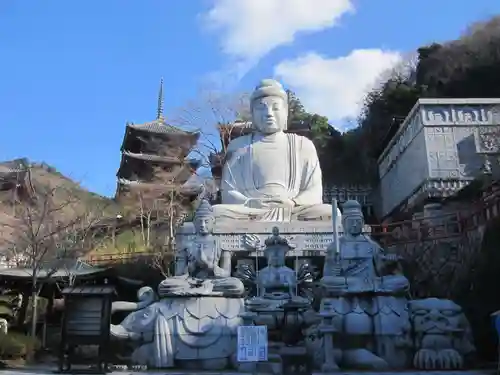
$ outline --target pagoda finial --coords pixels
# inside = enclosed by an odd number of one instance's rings
[[[157,115],[156,119],[158,120],[162,120],[164,119],[163,110],[164,103],[163,94],[163,76],[160,81],[160,84],[158,96]]]

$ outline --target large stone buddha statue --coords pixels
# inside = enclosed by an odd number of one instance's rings
[[[236,219],[266,221],[314,220],[332,220],[332,206],[323,203],[322,176],[316,149],[312,141],[305,137],[296,134],[286,133],[288,116],[288,101],[287,94],[281,85],[276,80],[266,79],[257,86],[251,97],[251,108],[253,133],[233,139],[228,146],[221,182],[222,204],[214,206],[214,213],[218,221],[229,219]],[[340,217],[340,210],[336,213]]]

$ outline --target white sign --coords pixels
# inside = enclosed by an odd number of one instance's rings
[[[238,349],[237,358],[238,362],[249,362],[268,361],[268,341],[267,326],[238,326]]]

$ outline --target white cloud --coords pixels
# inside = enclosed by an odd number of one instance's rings
[[[335,26],[343,14],[354,10],[352,1],[348,0],[213,0],[214,5],[203,18],[208,27],[220,33],[222,51],[233,59],[236,69],[245,73],[255,65],[262,57],[280,45],[292,43],[299,32],[315,32]]]
[[[398,52],[375,49],[359,49],[352,51],[349,55],[336,58],[326,58],[312,52],[295,59],[285,60],[278,64],[274,70],[275,75],[296,92],[307,110],[326,116],[333,122],[356,116],[359,112],[364,96],[374,85],[383,72],[393,67],[400,62],[402,57]]]

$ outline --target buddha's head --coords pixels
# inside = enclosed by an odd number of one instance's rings
[[[209,202],[206,200],[202,200],[195,213],[194,222],[194,226],[197,234],[205,236],[212,233],[213,228],[215,220],[213,209]]]
[[[288,95],[279,82],[271,79],[263,79],[255,89],[251,97],[250,102],[252,118],[252,123],[255,130],[264,134],[272,134],[286,130],[288,118]]]
[[[349,235],[356,236],[361,235],[363,230],[364,224],[364,217],[361,206],[358,201],[354,200],[348,200],[343,204],[342,221],[344,232]]]

